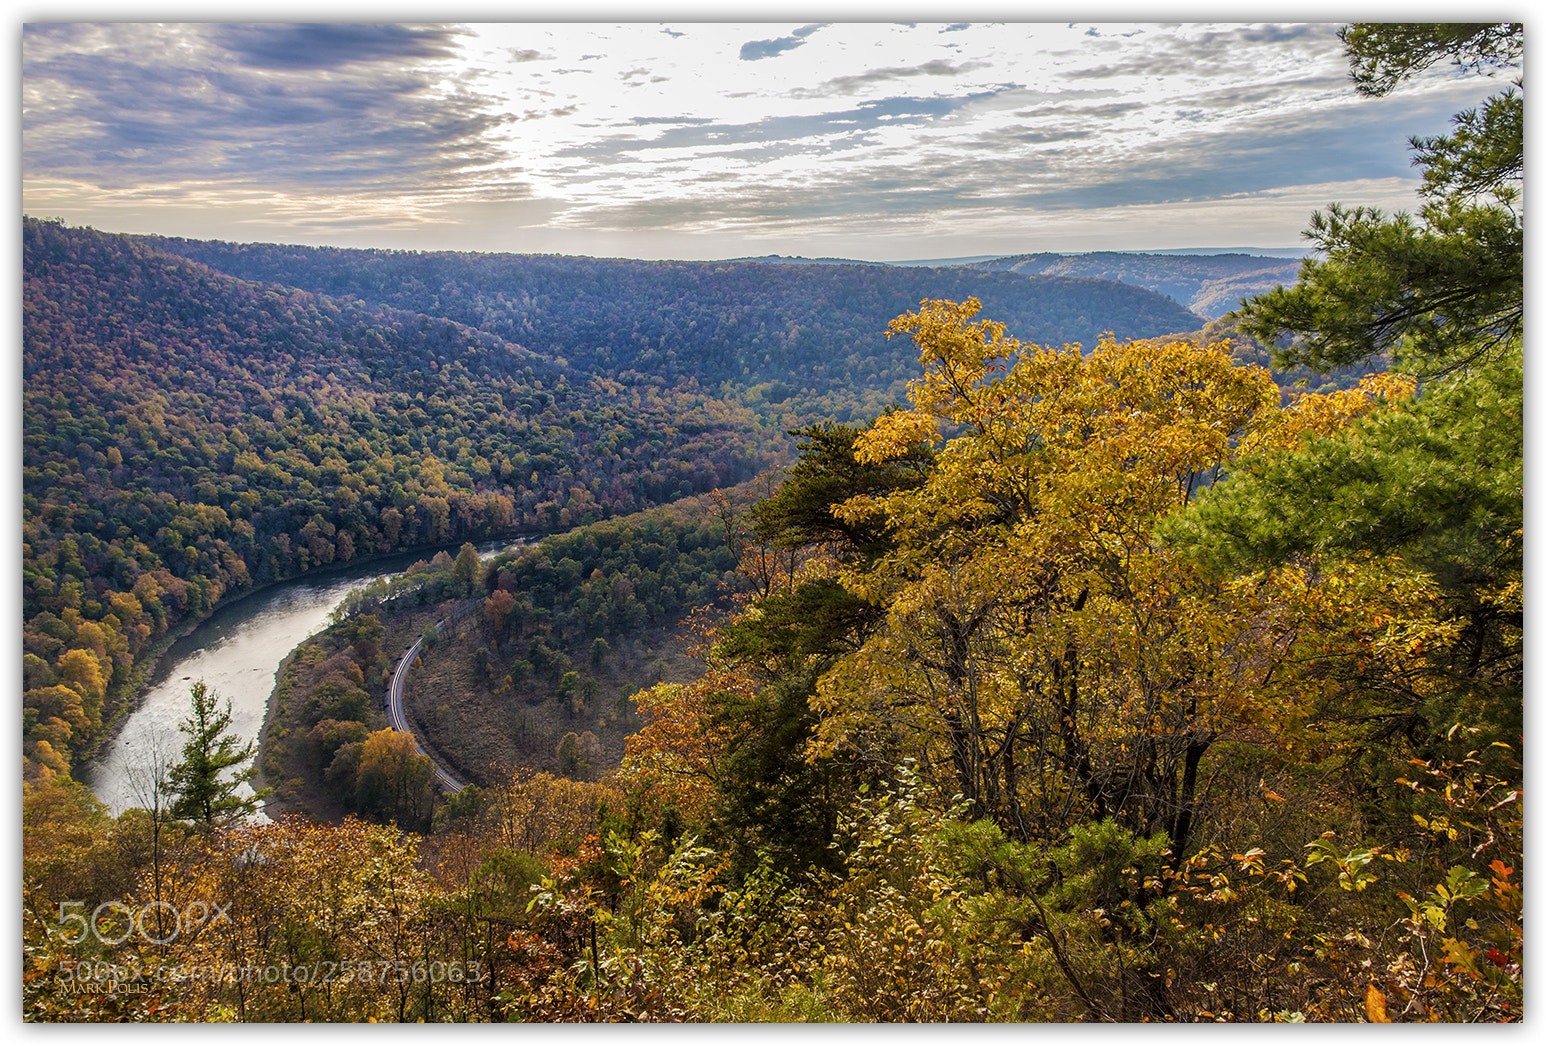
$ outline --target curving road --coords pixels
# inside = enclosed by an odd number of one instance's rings
[[[420,753],[431,759],[436,780],[444,792],[453,793],[462,790],[465,786],[425,753],[408,723],[403,708],[403,693],[409,670],[421,651],[423,640],[421,635],[404,654],[394,671],[387,694],[386,709],[390,725],[393,729],[408,733],[414,737],[414,742]],[[437,629],[444,628],[445,621],[436,623]]]

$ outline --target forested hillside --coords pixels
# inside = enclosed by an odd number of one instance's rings
[[[1195,327],[1197,318],[1153,295],[1111,283],[912,271],[877,279],[872,269],[728,266],[241,246],[113,235],[28,218],[24,223],[24,593],[28,758],[59,771],[92,745],[133,684],[135,664],[158,640],[232,592],[359,556],[513,532],[546,532],[743,482],[789,455],[788,430],[813,417],[850,418],[879,410],[903,393],[906,354],[883,336],[885,320],[925,295],[965,282],[995,291],[1013,314],[1054,342],[1095,337],[1095,320],[1150,333]]]
[[[1205,318],[1216,319],[1237,308],[1245,299],[1296,281],[1301,262],[1297,259],[1288,260],[1243,254],[1192,255],[1165,255],[1119,252],[1095,252],[1071,255],[1048,252],[997,258],[968,265],[972,269],[1112,280],[1146,288],[1169,297]]]
[[[258,287],[120,237],[30,219],[24,224],[23,435],[23,588],[26,750],[31,765],[61,772],[99,737],[104,718],[131,688],[138,660],[181,622],[207,612],[223,595],[326,565],[405,548],[518,532],[545,532],[742,482],[782,459],[787,440],[781,425],[765,426],[749,409],[705,395],[690,378],[671,384],[643,374],[628,385],[588,379],[487,333],[417,314],[387,313],[302,292]]]
[[[405,735],[367,745],[372,734],[393,734],[376,695],[384,693],[398,654],[421,635],[425,641],[402,704],[421,745],[459,779],[478,787],[499,787],[515,767],[592,780],[617,768],[628,736],[640,726],[630,698],[649,684],[696,674],[678,633],[682,615],[720,601],[740,587],[722,523],[706,500],[693,497],[666,506],[586,526],[480,562],[470,543],[454,558],[444,551],[391,579],[382,578],[351,593],[328,629],[304,643],[285,663],[274,692],[260,763],[281,807],[321,820],[351,812],[427,832],[439,805],[423,759],[404,764],[419,771],[401,786],[380,764],[407,740]]]
[[[496,785],[516,766],[591,780],[617,768],[628,736],[641,726],[631,698],[653,683],[693,678],[698,665],[686,656],[683,619],[725,604],[746,586],[714,498],[687,497],[671,505],[592,524],[497,555],[462,584],[438,583],[410,575],[400,582],[409,589],[396,599],[379,598],[368,588],[355,595],[357,614],[378,616],[388,627],[415,614],[455,624],[437,630],[421,655],[404,703],[406,715],[442,763],[462,780],[485,786]]]
[[[1256,339],[1244,353],[1198,338],[1118,335],[1075,349],[969,295],[911,302],[884,326],[891,351],[911,354],[903,399],[864,415],[810,418],[747,357],[716,365],[699,291],[759,282],[740,268],[495,258],[534,271],[532,299],[477,281],[474,256],[208,247],[319,278],[337,260],[342,297],[244,281],[132,239],[28,222],[25,297],[23,1014],[35,1021],[557,1021],[1518,1022],[1524,1017],[1524,497],[1523,86],[1519,79],[1439,137],[1415,140],[1424,203],[1413,215],[1333,207],[1310,220],[1317,258],[1226,320]],[[562,533],[484,564],[471,544],[366,591],[286,666],[277,766],[355,817],[258,823],[183,816],[185,791],[114,817],[68,774],[68,755],[100,730],[105,696],[156,638],[230,589],[348,555],[514,527]],[[1356,84],[1379,97],[1435,61],[1509,72],[1522,62],[1522,25],[1349,25],[1343,34]],[[412,735],[387,728],[373,700],[412,635],[437,643],[416,708],[427,740],[506,759],[519,750],[470,720],[496,718],[553,748],[546,766],[476,759],[477,784],[442,794]],[[823,388],[802,407],[848,396],[836,365],[888,380],[888,357],[815,337],[823,313],[796,310],[776,325],[787,364]],[[884,269],[762,266],[764,284],[824,292],[835,332],[856,322],[830,287],[881,307]],[[693,605],[687,674],[658,680],[616,655]],[[612,280],[653,326],[606,338],[596,313]],[[1050,287],[1014,273],[984,273],[982,287]],[[1292,367],[1338,380],[1285,390]],[[725,300],[725,333],[755,319]],[[200,780],[195,750],[168,777]],[[1156,301],[1097,283],[1107,302]]]
[[[778,398],[794,392],[826,399],[825,412],[857,398],[880,410],[869,394],[900,395],[913,362],[904,346],[886,341],[885,323],[925,298],[977,299],[1033,342],[1093,346],[1109,331],[1128,338],[1200,328],[1200,319],[1175,303],[1135,286],[1067,276],[1034,278],[1008,273],[854,265],[774,265],[752,262],[661,262],[560,257],[352,250],[146,238],[145,242],[247,280],[274,283],[458,321],[549,356],[563,357],[572,368],[620,379],[636,371],[673,382],[688,376],[713,389],[775,384]]]

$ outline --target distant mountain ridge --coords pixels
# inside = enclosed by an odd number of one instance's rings
[[[1212,247],[1210,248],[1176,248],[1154,249],[1137,252],[1116,252],[1120,253],[1137,253],[1167,256],[1187,255],[1194,256],[1242,255],[1279,259],[1291,259],[1298,260],[1314,255],[1315,251],[1303,247],[1283,248],[1228,247]]]
[[[1179,248],[1137,252],[1104,251],[1075,253],[1049,252],[1002,256],[971,256],[959,258],[880,262],[839,258],[772,255],[733,259],[737,262],[795,265],[887,266],[901,268],[957,268],[1104,279],[1137,286],[1165,295],[1206,319],[1216,319],[1233,310],[1246,298],[1268,291],[1281,284],[1295,283],[1301,261],[1311,252],[1286,248],[1222,250]]]
[[[886,337],[887,322],[928,298],[980,298],[985,313],[1028,342],[1095,344],[1104,330],[1135,339],[1200,328],[1202,318],[1143,288],[1104,280],[969,269],[658,262],[245,245],[114,234],[24,216],[22,241],[23,749],[29,779],[70,772],[91,751],[130,696],[156,644],[230,595],[357,557],[526,533],[550,533],[743,484],[792,458],[792,431],[819,421],[864,422],[902,399],[920,364],[911,339]],[[59,685],[66,669],[81,676],[81,692]]]
[[[568,256],[366,250],[134,237],[148,247],[188,258],[231,276],[453,321],[562,362],[572,373],[628,381],[633,373],[674,383],[688,377],[715,391],[774,383],[807,396],[830,417],[871,416],[899,398],[918,369],[916,350],[907,339],[887,339],[886,324],[926,299],[980,300],[984,316],[1005,323],[1010,333],[1028,343],[1094,347],[1108,330],[1121,338],[1142,338],[1200,329],[1207,320],[1173,300],[1129,282],[1074,276],[953,267],[900,267],[881,264],[741,261],[651,261]]]
[[[1212,254],[1097,252],[1073,255],[1045,252],[991,259],[965,266],[972,269],[1017,272],[1028,275],[1055,275],[1107,279],[1138,286],[1166,295],[1199,315],[1213,320],[1235,310],[1244,299],[1269,291],[1280,285],[1292,285],[1297,279],[1302,258],[1272,258],[1244,253]]]
[[[809,258],[801,256],[765,255],[731,258],[724,261],[739,263],[750,263],[809,265],[842,265],[887,266],[905,263],[895,263],[831,257]]]

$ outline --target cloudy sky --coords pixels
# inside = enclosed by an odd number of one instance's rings
[[[1350,86],[1334,23],[835,22],[467,23],[74,23],[29,12],[21,33],[23,211],[104,229],[245,241],[697,259],[774,253],[893,260],[1052,251],[1298,246],[1310,212],[1333,201],[1409,209],[1415,201],[1408,137],[1444,132],[1451,116],[1502,86],[1440,69],[1382,100],[1361,99]]]

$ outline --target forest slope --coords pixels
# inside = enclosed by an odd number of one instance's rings
[[[1113,280],[1148,289],[1167,296],[1202,316],[1213,320],[1237,308],[1245,298],[1272,290],[1279,285],[1292,285],[1297,278],[1301,260],[1272,258],[1240,253],[1212,255],[1167,255],[1119,252],[1094,252],[1071,255],[1046,252],[997,258],[968,265],[970,269]]]
[[[1145,337],[1201,328],[1201,318],[1152,291],[1126,284],[1066,275],[1036,276],[955,268],[901,268],[866,265],[785,265],[756,262],[663,262],[534,255],[358,250],[144,238],[146,242],[236,276],[451,319],[565,361],[573,368],[617,379],[637,370],[672,382],[689,375],[709,389],[771,383],[817,396],[839,391],[849,397],[880,389],[896,399],[914,366],[909,350],[885,338],[886,323],[926,298],[982,301],[985,311],[1036,343],[1095,345],[1108,330],[1122,337]]]
[[[26,218],[23,231],[23,595],[27,750],[33,766],[63,770],[92,745],[133,685],[135,664],[162,638],[230,593],[361,556],[520,531],[549,532],[740,483],[790,457],[789,430],[819,417],[845,421],[874,414],[900,398],[913,368],[905,345],[887,342],[884,324],[922,298],[978,295],[1039,341],[1093,343],[1106,328],[1134,336],[1198,329],[1200,318],[1148,291],[1105,281],[949,270],[608,261],[570,258],[332,250],[130,237]]]
[[[33,769],[67,770],[75,754],[88,750],[132,682],[135,663],[182,621],[200,616],[225,594],[336,562],[435,543],[558,529],[744,481],[782,458],[784,426],[764,427],[750,410],[706,397],[693,383],[571,381],[564,368],[491,335],[442,319],[372,309],[303,292],[255,286],[122,237],[30,219],[24,224],[23,425],[23,588],[26,750]]]
[[[744,588],[714,499],[687,498],[667,506],[583,526],[480,562],[470,545],[454,560],[444,552],[389,581],[382,579],[353,593],[332,629],[292,656],[278,690],[279,706],[262,755],[266,775],[279,785],[279,799],[313,817],[377,813],[359,782],[358,752],[342,748],[387,725],[372,694],[382,694],[400,652],[422,635],[421,655],[410,670],[402,704],[420,746],[465,783],[493,787],[518,767],[588,780],[618,767],[628,736],[640,727],[631,699],[640,689],[662,682],[685,682],[699,673],[682,620]],[[426,829],[435,804],[425,777],[423,801],[413,804]]]

